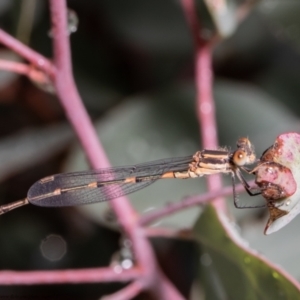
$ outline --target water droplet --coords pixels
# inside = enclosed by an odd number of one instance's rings
[[[251,262],[251,258],[249,256],[245,256],[247,257],[244,257],[244,263],[246,264],[250,264]]]
[[[267,172],[271,174],[273,173],[273,168],[269,167],[268,169],[267,167]]]
[[[133,247],[132,246],[132,243],[130,239],[124,239],[123,242],[124,247],[129,248]]]
[[[279,279],[279,274],[277,272],[273,271],[272,274],[273,278],[278,279]]]
[[[210,266],[212,264],[212,260],[210,255],[207,253],[205,253],[201,255],[200,260],[200,261],[203,266]]]
[[[63,238],[59,235],[52,234],[48,236],[41,242],[40,249],[41,251],[43,256],[50,261],[57,261],[61,259],[66,254],[67,250],[67,244]]]
[[[70,9],[68,9],[67,14],[67,34],[69,35],[77,31],[78,27],[79,21],[78,17],[75,11]],[[48,32],[48,35],[51,39],[53,36],[53,31],[51,28]]]
[[[129,259],[124,259],[121,263],[122,268],[127,270],[128,269],[132,268],[133,264],[133,261]]]
[[[111,259],[110,265],[116,273],[121,273],[123,269],[124,270],[126,269],[127,270],[133,267],[134,263],[134,260],[133,255],[131,249],[132,243],[129,239],[121,238],[121,239],[120,243],[122,247],[118,252],[114,253]]]
[[[68,9],[68,33],[71,34],[77,31],[78,27],[79,21],[77,14],[74,10]]]

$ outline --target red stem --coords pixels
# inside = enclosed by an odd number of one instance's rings
[[[83,104],[75,84],[72,72],[71,55],[67,30],[67,23],[66,19],[67,13],[65,0],[50,0],[50,5],[52,20],[54,63],[57,70],[54,83],[57,93],[68,119],[73,127],[91,164],[93,168],[108,167],[110,166],[108,159],[100,143],[95,129]],[[111,201],[112,206],[125,231],[128,235],[132,235],[133,227],[133,222],[136,218],[136,214],[131,206],[125,197],[116,201]]]
[[[218,145],[217,134],[217,125],[215,111],[215,106],[213,96],[213,83],[212,60],[213,43],[201,37],[202,31],[201,25],[199,22],[195,5],[195,0],[181,0],[184,11],[193,36],[195,51],[195,63],[196,67],[195,72],[196,92],[197,96],[196,107],[199,124],[199,129],[201,133],[203,149],[217,149]],[[222,189],[222,182],[221,175],[217,174],[215,175],[206,177],[209,191],[216,191]],[[214,201],[214,206],[224,211],[226,210],[224,199],[219,198]]]
[[[54,63],[57,69],[54,83],[59,97],[69,120],[77,134],[89,160],[94,168],[105,167],[110,166],[104,151],[100,144],[95,130],[79,96],[72,74],[71,55],[67,30],[67,23],[66,19],[67,13],[65,0],[50,0],[50,8],[53,27]],[[144,230],[137,224],[138,216],[124,196],[123,199],[116,199],[110,202],[118,218],[119,222],[124,230],[132,241],[133,248],[138,264],[142,271],[144,283],[151,291],[154,296],[159,299],[170,299],[169,285],[168,281],[160,272],[151,246],[146,237]],[[173,296],[177,293],[177,295],[174,299],[181,299],[181,296],[176,292]]]
[[[65,0],[50,0],[50,5],[52,24],[54,61],[55,69],[50,61],[15,39],[0,29],[0,41],[9,48],[16,52],[36,66],[37,66],[52,78],[58,96],[65,110],[67,117],[77,134],[91,164],[95,168],[110,166],[108,160],[99,142],[96,132],[88,115],[82,103],[73,78],[72,72],[71,55],[67,30],[67,23],[66,19],[67,13]],[[131,239],[140,275],[139,280],[148,291],[157,299],[182,299],[182,297],[161,272],[158,266],[152,249],[147,239],[147,235],[143,229],[139,227],[137,215],[127,200],[125,198],[117,200],[111,201],[112,206],[123,229]],[[22,284],[63,283],[89,282],[95,280],[95,275],[92,269],[86,271],[80,270],[65,271],[23,272],[0,272],[0,282],[4,284]],[[98,281],[115,281],[122,280],[118,274],[109,269],[96,269]],[[121,275],[128,280],[133,279],[127,275],[131,273],[126,271]]]
[[[54,75],[55,71],[53,66],[51,62],[46,58],[42,55],[36,52],[13,37],[1,29],[0,30],[0,39],[1,43],[24,58],[37,67],[44,71],[52,77]]]
[[[0,60],[0,69],[3,70],[13,72],[18,74],[27,75],[29,75],[28,74],[32,68],[27,64],[22,63],[13,61],[9,61],[1,59]]]
[[[73,269],[67,270],[41,271],[0,271],[0,281],[1,285],[16,285],[23,284],[21,285],[44,284],[64,284],[68,283],[73,284],[83,283],[112,282],[127,282],[131,280],[140,278],[141,274],[140,270],[136,268],[131,269],[120,273],[115,272],[113,268],[93,268],[89,269],[83,269],[77,270]]]

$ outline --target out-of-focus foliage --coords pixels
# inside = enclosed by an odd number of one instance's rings
[[[127,165],[166,157],[188,155],[201,148],[195,111],[194,63],[193,42],[179,0],[69,0],[69,7],[77,13],[80,22],[77,32],[71,35],[72,56],[75,78],[86,106],[97,126],[101,141],[114,165]],[[232,23],[235,30],[226,39],[220,40],[214,52],[215,98],[220,146],[234,146],[237,137],[248,136],[254,142],[259,157],[262,151],[272,144],[276,136],[284,131],[299,131],[300,51],[299,51],[300,26],[298,17],[300,10],[298,1],[264,0],[249,10],[242,21],[233,15]],[[24,197],[29,187],[38,178],[62,171],[85,169],[87,165],[83,164],[83,155],[64,137],[60,126],[53,126],[66,120],[55,96],[42,92],[27,79],[7,73],[1,74],[2,82],[0,87],[0,147],[12,147],[11,153],[16,159],[5,159],[6,179],[0,186],[0,202],[5,203]],[[0,218],[1,269],[25,269],[77,268],[107,265],[112,255],[118,248],[118,234],[101,227],[94,220],[101,219],[104,205],[84,207],[84,214],[79,209],[42,209],[37,207],[25,207]],[[266,210],[232,210],[237,215],[242,233],[251,245],[300,279],[298,259],[299,240],[297,237],[300,218],[297,218],[288,226],[277,233],[266,238],[262,234],[266,219]],[[20,19],[30,29],[26,31],[28,44],[50,58],[51,53],[48,1],[0,1],[0,27],[14,35],[20,34]],[[141,211],[162,206],[169,201],[178,201],[184,196],[205,192],[205,179],[178,182],[154,183],[153,187],[132,195],[133,204]],[[61,260],[55,262],[46,260],[40,252],[41,241],[53,233],[62,236],[67,245],[67,254]],[[163,221],[168,226],[189,227],[196,220],[197,209],[173,216]],[[46,295],[71,295],[87,299],[86,286],[49,287]],[[0,294],[45,294],[45,290],[40,287],[0,288]],[[89,286],[90,300],[113,290],[114,286]],[[32,2],[35,6],[34,15],[26,13],[24,2]],[[239,6],[248,1],[229,1],[239,13]],[[191,255],[185,247],[182,251],[181,258]],[[241,195],[241,201],[255,201],[247,196]],[[37,143],[25,135],[41,138]],[[1,59],[8,50],[0,48]],[[16,174],[16,162],[19,162],[18,174]],[[169,255],[163,257],[166,266]],[[22,149],[28,149],[32,158]],[[188,292],[178,284],[185,294]],[[19,132],[25,132],[22,139]],[[182,283],[186,287],[186,283],[182,277]]]
[[[211,205],[207,207],[195,225],[194,232],[197,241],[200,258],[198,262],[198,283],[204,287],[206,299],[260,299],[298,299],[300,293],[298,289],[278,270],[266,264],[262,259],[258,258],[252,250],[248,249],[246,243],[238,237],[234,242],[231,237],[236,236],[235,229],[227,219],[219,220],[215,211]],[[226,223],[226,229],[222,223]]]

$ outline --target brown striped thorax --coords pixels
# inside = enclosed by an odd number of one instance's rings
[[[196,177],[205,175],[209,175],[217,173],[231,173],[235,171],[238,167],[243,167],[254,163],[256,159],[254,148],[252,144],[248,138],[242,137],[237,142],[237,150],[233,151],[221,150],[204,150],[196,152],[193,158],[194,161],[190,164],[190,168],[191,174],[194,173],[194,176],[190,177]]]

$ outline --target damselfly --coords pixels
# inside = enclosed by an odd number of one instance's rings
[[[260,194],[260,190],[254,192],[243,176],[242,171],[250,173],[245,166],[254,163],[256,159],[253,146],[247,138],[240,138],[237,143],[237,148],[235,151],[221,150],[204,150],[196,152],[193,156],[160,160],[131,166],[110,168],[80,172],[59,174],[50,176],[42,179],[33,184],[28,191],[27,198],[4,205],[0,206],[0,214],[3,214],[13,209],[30,203],[38,206],[51,207],[73,206],[78,205],[94,203],[113,199],[139,190],[151,184],[159,179],[174,178],[182,179],[195,178],[220,173],[224,173],[231,174],[233,187],[234,203],[236,207],[245,208],[238,206],[238,201],[235,189],[235,177],[236,175],[250,196]]]

